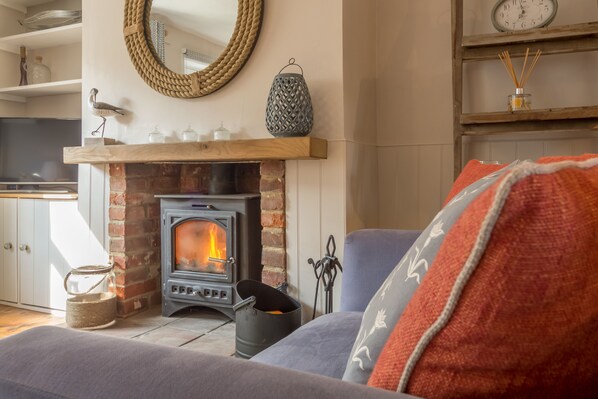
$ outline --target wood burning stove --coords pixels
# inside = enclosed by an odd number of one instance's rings
[[[261,281],[261,239],[260,196],[239,194],[233,195],[182,195],[158,195],[161,204],[162,280],[162,312],[164,316],[169,316],[181,309],[192,306],[203,306],[217,309],[234,320],[233,306],[236,302],[235,285],[237,281],[248,279]]]

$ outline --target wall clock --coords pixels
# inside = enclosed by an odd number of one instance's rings
[[[552,22],[557,12],[558,6],[557,0],[498,0],[492,10],[491,17],[494,27],[499,31],[518,31],[542,27],[546,26]]]

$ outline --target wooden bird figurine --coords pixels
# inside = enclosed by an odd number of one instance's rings
[[[113,117],[119,115],[124,115],[124,110],[110,104],[105,103],[96,101],[96,96],[98,92],[97,88],[92,88],[89,94],[88,103],[89,108],[92,114],[93,115],[101,117],[103,121],[99,127],[90,134],[95,135],[100,133],[100,127],[101,129],[101,137],[103,137],[106,120],[107,117]]]

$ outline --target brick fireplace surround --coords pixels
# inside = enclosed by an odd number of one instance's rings
[[[207,194],[211,165],[207,164],[110,164],[110,190],[109,221],[110,253],[115,265],[118,314],[124,318],[161,302],[160,245],[160,203],[153,195],[160,194],[187,193]],[[276,286],[286,281],[285,202],[285,161],[265,161],[260,163],[238,164],[236,174],[238,192],[261,194],[261,205],[263,282]]]

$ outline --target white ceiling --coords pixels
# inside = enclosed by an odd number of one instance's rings
[[[182,30],[195,34],[224,45],[228,43],[233,33],[236,22],[238,4],[237,0],[153,0],[152,5],[152,12],[162,16]]]

